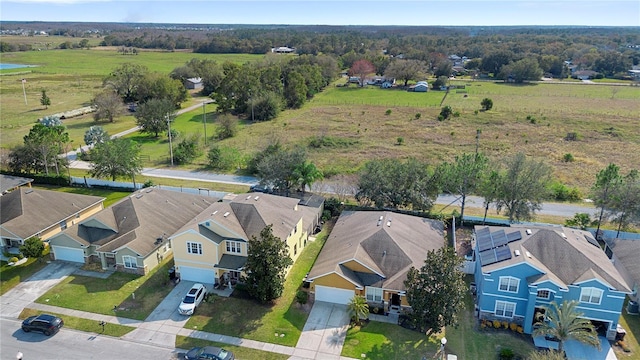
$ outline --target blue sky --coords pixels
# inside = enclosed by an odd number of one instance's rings
[[[150,1],[72,0],[1,0],[0,5],[0,21],[65,21],[110,22],[175,23],[202,24],[312,24],[335,25],[540,25],[635,26],[640,26],[640,0],[608,1],[503,0],[499,1],[414,0],[410,1],[373,0],[311,1],[306,0],[272,1],[268,0],[242,1],[201,0],[197,1],[163,0]]]

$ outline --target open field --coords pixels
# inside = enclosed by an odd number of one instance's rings
[[[60,44],[67,42],[74,44],[77,44],[85,38],[68,36],[30,36],[8,35],[3,35],[0,39],[0,41],[10,44],[21,45],[23,44],[31,46],[33,50],[41,50],[43,51],[58,48]],[[97,46],[103,39],[94,36],[92,37],[86,37],[89,42],[89,46]],[[3,62],[8,62],[10,61],[3,60]]]

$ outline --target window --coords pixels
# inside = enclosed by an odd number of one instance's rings
[[[202,245],[201,243],[193,242],[187,242],[187,252],[190,254],[202,254]]]
[[[508,318],[513,318],[516,304],[514,303],[502,301],[496,301],[495,314],[496,316]]]
[[[241,244],[240,242],[232,241],[226,241],[226,248],[227,252],[232,253],[241,253]]]
[[[596,288],[583,288],[581,291],[580,301],[583,302],[595,304],[600,304],[602,298],[603,292],[603,290]]]
[[[379,302],[382,301],[383,290],[380,288],[367,287],[366,290],[366,297],[367,301]]]
[[[298,245],[296,243],[294,246],[294,255],[298,254],[297,253],[297,249]]]
[[[500,292],[501,291],[516,293],[518,292],[519,282],[520,280],[516,278],[512,277],[500,277],[499,288]]]
[[[123,261],[125,268],[136,268],[137,266],[137,261],[135,257],[131,256],[123,256]]]
[[[538,290],[537,293],[537,298],[541,299],[545,299],[546,300],[550,299],[550,294],[551,294],[549,290]]]

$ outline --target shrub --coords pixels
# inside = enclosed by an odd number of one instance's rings
[[[448,119],[453,113],[451,106],[447,105],[442,108],[438,118],[440,120],[440,117],[442,117],[442,120],[440,121],[444,120]]]
[[[153,181],[150,179],[146,181],[145,182],[142,187],[144,188],[153,187],[155,185]]]
[[[177,164],[186,164],[190,163],[201,154],[199,146],[199,137],[197,133],[180,141],[174,150],[174,159]]]
[[[551,197],[555,200],[560,201],[579,201],[582,197],[579,190],[575,187],[571,188],[559,182],[555,181],[550,186]]]
[[[460,113],[459,111],[455,111],[454,113],[453,111],[453,117],[460,117]]]
[[[506,329],[510,328],[509,327],[509,323],[506,321],[502,321],[502,323],[501,323],[503,328]]]
[[[416,121],[417,120],[421,118],[421,113],[416,113],[415,116]]]
[[[485,323],[487,327],[492,328],[493,328],[493,323],[492,321],[484,320],[483,320]]]
[[[300,304],[306,304],[308,300],[308,293],[302,290],[299,290],[296,294],[296,301]]]
[[[15,257],[10,258],[9,261],[13,263],[19,262],[18,261],[19,259],[18,258],[14,256]]]
[[[392,112],[392,110],[391,109],[387,109],[385,113],[386,116],[387,114],[387,116],[391,114]]]
[[[20,246],[20,250],[21,254],[23,254],[28,257],[37,258],[41,257],[44,250],[44,244],[39,237],[30,237],[24,241],[24,245]]]
[[[501,322],[498,320],[493,320],[493,327],[497,329],[499,329],[501,326]]]
[[[504,348],[500,350],[499,357],[500,360],[509,360],[514,359],[515,356],[514,351],[508,348]]]
[[[570,153],[567,153],[563,155],[563,161],[566,162],[574,162],[575,160],[574,156]]]
[[[404,138],[402,137],[398,137],[397,140],[397,145],[402,145],[404,142]]]
[[[516,330],[518,332],[516,333],[523,334],[523,328],[522,326],[518,326]]]
[[[532,124],[536,124],[537,121],[535,117],[534,116],[528,115],[526,119]]]
[[[484,98],[481,102],[482,109],[483,111],[487,111],[491,109],[493,107],[493,103],[492,99],[488,98]]]
[[[518,325],[514,323],[510,323],[509,326],[510,330],[514,332],[517,330]]]

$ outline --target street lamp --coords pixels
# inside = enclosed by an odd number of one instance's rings
[[[170,148],[170,157],[171,165],[173,168],[174,164],[173,154],[172,147],[172,138],[170,124],[170,117],[168,113],[166,116],[168,128],[168,133]]]
[[[441,340],[441,348],[440,346],[441,359],[444,360],[446,359],[445,346],[447,342],[447,340],[444,336]]]

